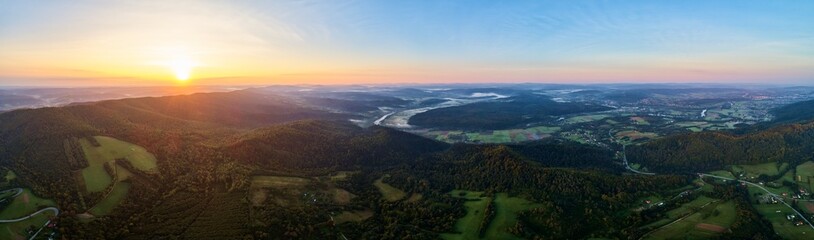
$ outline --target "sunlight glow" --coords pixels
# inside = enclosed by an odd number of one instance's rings
[[[185,81],[189,79],[193,66],[194,68],[194,63],[190,59],[186,58],[177,58],[168,64],[174,74],[176,79],[180,81]]]

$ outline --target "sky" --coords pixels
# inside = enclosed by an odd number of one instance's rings
[[[209,84],[226,85],[261,84],[388,84],[411,83],[501,83],[524,82],[562,83],[777,83],[814,85],[814,1],[723,1],[715,0],[693,1],[453,1],[431,0],[397,1],[345,1],[341,0],[305,1],[48,1],[0,0],[0,86],[91,86]]]

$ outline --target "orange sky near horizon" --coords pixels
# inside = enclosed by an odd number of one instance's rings
[[[522,1],[500,4],[476,1],[466,1],[446,4],[433,2],[389,3],[362,0],[345,2],[325,1],[224,2],[218,1],[45,1],[5,2],[0,10],[0,86],[225,85],[304,84],[491,83],[530,82],[565,83],[639,83],[643,82],[764,83],[814,84],[814,27],[804,20],[813,19],[814,3],[780,4],[748,1],[735,8],[725,3],[694,2],[678,3],[567,3],[559,1]]]

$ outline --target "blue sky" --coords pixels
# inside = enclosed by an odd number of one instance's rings
[[[364,83],[443,82],[667,82],[814,83],[814,1],[339,1],[330,1],[0,1],[0,74],[0,84],[11,85],[21,81],[45,84],[93,84],[94,79],[105,79],[124,84],[153,84],[165,82],[164,75],[177,65],[164,64],[182,59],[199,83],[211,83],[205,79],[223,79],[243,83]]]

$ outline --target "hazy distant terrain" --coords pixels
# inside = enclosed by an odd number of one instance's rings
[[[0,111],[5,111],[22,108],[32,108],[62,106],[72,103],[89,102],[104,100],[152,96],[163,96],[187,94],[199,92],[205,92],[228,91],[246,88],[244,87],[208,86],[197,86],[193,87],[100,87],[80,88],[52,88],[22,87],[6,88],[0,87]]]

